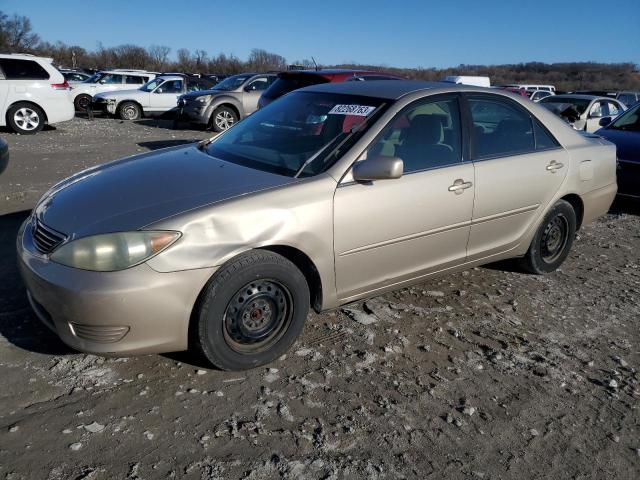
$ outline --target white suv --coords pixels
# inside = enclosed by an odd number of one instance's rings
[[[69,85],[62,75],[52,64],[52,59],[24,54],[0,54],[0,126],[8,126],[17,133],[24,134],[32,134],[41,130],[45,124],[53,124],[70,120],[74,117],[74,108],[71,99]]]
[[[80,111],[84,111],[90,106],[93,96],[99,93],[108,92],[119,90],[126,90],[139,88],[150,80],[156,77],[156,73],[139,70],[115,69],[117,70],[107,70],[98,72],[84,82],[73,84],[71,94],[76,110]]]

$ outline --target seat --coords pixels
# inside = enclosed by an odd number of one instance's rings
[[[403,134],[403,140],[402,144],[396,147],[396,155],[404,161],[404,171],[413,171],[431,168],[441,165],[451,163],[455,161],[453,148],[451,146],[441,143],[444,136],[442,122],[438,115],[422,114],[412,118],[408,127]]]

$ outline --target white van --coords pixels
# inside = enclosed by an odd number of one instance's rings
[[[551,85],[524,84],[515,84],[511,85],[506,85],[506,87],[519,89],[523,89],[529,93],[542,90],[542,91],[546,91],[555,93],[556,91],[555,86]]]
[[[443,82],[468,85],[483,87],[489,87],[491,86],[489,77],[473,76],[445,76],[442,80]]]
[[[156,73],[142,70],[120,69],[108,70],[98,72],[84,82],[73,84],[71,94],[76,110],[81,111],[85,111],[91,104],[93,96],[99,93],[136,89],[140,87],[156,77]]]
[[[25,54],[0,54],[0,126],[8,126],[17,133],[24,134],[33,134],[41,130],[45,124],[53,124],[70,120],[74,117],[74,109],[70,94],[70,87],[62,74],[52,64],[52,59]]]

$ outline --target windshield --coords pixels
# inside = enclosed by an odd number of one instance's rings
[[[546,104],[550,103],[561,104],[573,105],[577,109],[580,114],[583,114],[586,110],[591,102],[591,99],[585,99],[572,97],[556,96],[552,96],[544,98],[539,102],[542,104]]]
[[[640,104],[630,109],[623,114],[614,121],[609,125],[608,129],[628,131],[636,132],[640,132]]]
[[[147,92],[151,92],[153,90],[158,86],[165,80],[161,78],[156,78],[152,80],[151,80],[141,87],[140,86],[140,90]]]
[[[386,106],[382,99],[347,95],[307,92],[295,92],[256,112],[214,140],[207,148],[207,153],[221,159],[248,167],[288,176],[310,176],[319,174],[331,166],[371,125]]]
[[[237,75],[229,77],[224,80],[216,85],[215,85],[214,89],[217,90],[230,91],[235,90],[241,86],[250,78],[254,76],[253,74],[248,75],[244,75],[240,74],[242,75]]]

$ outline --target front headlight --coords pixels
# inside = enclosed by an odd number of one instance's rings
[[[126,269],[143,262],[167,248],[177,240],[181,234],[173,231],[134,231],[105,234],[82,238],[73,241],[58,248],[50,257],[52,261],[74,268],[95,271],[113,271]]]
[[[209,103],[212,97],[212,95],[204,95],[202,96],[196,97],[196,102],[201,103]]]

